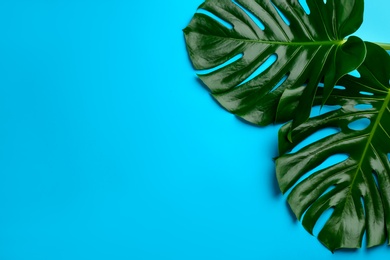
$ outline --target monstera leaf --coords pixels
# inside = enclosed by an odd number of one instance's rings
[[[298,0],[209,0],[202,4],[190,23],[184,30],[188,53],[196,70],[215,69],[210,73],[198,75],[200,79],[207,85],[215,99],[229,111],[255,124],[266,125],[275,121],[286,121],[294,118],[294,127],[304,122],[309,116],[318,83],[324,79],[324,102],[330,93],[336,81],[344,75],[355,69],[363,62],[366,52],[364,42],[356,37],[344,38],[357,30],[363,21],[363,0],[326,0],[306,0],[310,13],[303,8]],[[286,113],[284,107],[293,103],[296,107]],[[256,76],[266,62],[273,63]]]
[[[288,198],[288,202],[298,219],[302,219],[303,226],[311,233],[319,217],[328,209],[333,209],[333,213],[319,233],[318,238],[326,247],[333,251],[340,248],[360,248],[365,231],[367,235],[367,247],[384,244],[390,232],[390,165],[388,157],[390,150],[390,59],[388,54],[378,46],[367,42],[367,56],[365,61],[359,69],[360,79],[348,75],[339,80],[340,89],[334,89],[326,103],[332,106],[338,105],[339,108],[312,118],[292,131],[292,143],[287,140],[291,123],[284,125],[279,132],[279,148],[281,156],[276,160],[277,179],[283,193],[292,188]],[[287,153],[301,142],[317,132],[329,128],[337,129],[337,132],[315,141],[295,152]],[[347,159],[343,161],[324,168],[320,167],[330,156],[344,154]],[[319,90],[316,96],[315,104],[321,104],[324,91]],[[367,120],[366,124],[361,120]],[[358,122],[363,123],[359,127]]]

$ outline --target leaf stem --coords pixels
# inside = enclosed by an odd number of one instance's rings
[[[390,50],[390,44],[389,43],[385,43],[373,42],[376,44],[380,46],[384,49],[386,50]]]

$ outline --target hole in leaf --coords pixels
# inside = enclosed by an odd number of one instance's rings
[[[345,90],[346,88],[344,86],[336,85],[335,84],[334,89]],[[323,88],[324,87],[324,83],[320,83],[319,82],[318,87]]]
[[[307,4],[307,0],[299,0],[299,3],[307,15],[311,14],[310,13],[310,10]]]
[[[361,203],[364,216],[366,216],[366,212],[365,203],[363,196],[361,196],[360,199]],[[367,236],[367,231],[365,231],[363,235],[363,239],[362,244],[366,244],[366,238],[367,240],[366,234]]]
[[[272,65],[276,61],[278,57],[276,54],[272,54],[267,60],[252,73],[248,78],[238,85],[239,86],[244,84],[248,82],[258,76]]]
[[[290,21],[288,19],[279,9],[272,1],[270,1],[273,6],[287,26],[290,26]]]
[[[320,111],[321,114],[327,113],[329,112],[338,110],[342,108],[340,105],[324,105]]]
[[[210,12],[206,10],[202,9],[198,9],[196,13],[202,14],[206,15],[215,20],[228,29],[233,29],[233,25],[231,23],[227,22],[226,21],[222,19]]]
[[[379,190],[379,185],[377,173],[374,171],[373,170],[372,174],[377,187]]]
[[[323,0],[324,4],[328,3],[327,2],[327,0]]]
[[[360,91],[359,93],[363,95],[371,96],[375,95],[374,94],[370,92]]]
[[[245,12],[256,25],[262,30],[266,29],[265,28],[265,25],[261,22],[259,18],[257,17],[250,11],[235,1],[233,0],[232,2]]]
[[[274,87],[270,92],[273,92],[274,91],[286,81],[289,75],[290,74],[288,74],[284,76]]]
[[[336,134],[340,132],[338,129],[334,128],[326,128],[318,131],[313,134],[305,139],[296,146],[294,147],[290,153],[295,153],[299,151],[303,148],[326,137],[331,135]]]
[[[321,197],[325,195],[330,192],[336,188],[336,185],[332,185],[329,187],[328,188],[320,197]]]
[[[326,223],[330,218],[334,211],[334,208],[329,208],[329,209],[325,211],[317,221],[314,227],[313,231],[313,235],[317,237],[321,230],[322,230]]]
[[[373,108],[374,107],[370,104],[359,104],[355,105],[355,108],[359,110],[365,110]]]
[[[364,199],[361,195],[360,199],[362,206],[362,210],[363,208],[364,215],[366,215],[365,204]]]
[[[203,75],[211,73],[220,69],[230,64],[235,62],[243,57],[243,54],[237,54],[237,55],[230,59],[224,63],[216,67],[208,69],[202,70],[198,70],[195,72],[199,75]]]
[[[365,118],[361,118],[361,119],[356,120],[352,122],[347,126],[352,130],[358,131],[366,129],[369,126],[371,122],[369,119]]]
[[[388,152],[387,157],[390,162],[390,153],[389,154]]]
[[[334,105],[332,106],[328,105],[324,105],[321,109],[321,106],[314,106],[311,111],[310,117],[314,117],[329,112],[337,110],[338,110],[342,107],[339,105]]]
[[[361,77],[360,73],[356,70],[353,71],[349,73],[348,74],[356,78],[360,78]]]
[[[335,84],[334,89],[343,90],[347,89],[343,86],[337,85],[336,85]]]
[[[361,203],[364,216],[366,216],[366,212],[365,203],[363,196],[361,196],[360,199]],[[362,244],[366,244],[367,235],[367,231],[365,229],[363,236]]]

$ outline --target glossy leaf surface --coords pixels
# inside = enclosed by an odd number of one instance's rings
[[[207,85],[215,99],[227,110],[254,124],[265,125],[273,122],[294,119],[294,127],[304,122],[309,116],[318,83],[324,78],[325,84],[324,101],[330,93],[336,81],[344,75],[355,69],[363,62],[366,52],[364,43],[358,37],[349,37],[347,41],[343,39],[358,29],[363,19],[363,0],[329,0],[325,3],[321,0],[306,0],[311,14],[306,13],[298,0],[209,0],[202,4],[190,23],[184,30],[188,53],[196,70],[213,70],[209,73],[199,72],[199,78]],[[286,113],[284,107],[292,103],[297,103],[293,110]],[[262,67],[273,58],[271,66]],[[295,113],[297,108],[300,113]]]
[[[368,53],[365,61],[359,69],[360,78],[347,75],[340,80],[338,89],[334,89],[326,103],[331,106],[341,106],[338,109],[313,117],[292,131],[292,143],[287,140],[291,123],[284,125],[279,132],[279,148],[281,156],[276,160],[276,168],[279,185],[283,193],[292,188],[291,192],[288,197],[288,202],[298,219],[302,219],[303,226],[311,233],[319,217],[326,211],[330,209],[334,210],[331,216],[319,234],[318,239],[327,247],[333,251],[340,248],[360,248],[365,231],[367,236],[367,246],[371,247],[385,243],[390,233],[390,165],[388,157],[390,150],[390,59],[388,54],[378,46],[370,43],[366,43]],[[336,133],[323,137],[296,151],[288,152],[306,139],[319,131],[330,128],[336,129]],[[345,155],[347,159],[324,168],[319,166],[329,158],[336,155]],[[316,94],[315,104],[320,105],[323,99],[323,89]]]

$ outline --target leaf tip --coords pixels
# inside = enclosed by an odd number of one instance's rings
[[[287,138],[290,143],[293,143],[292,136],[292,129],[290,129],[287,135]]]

